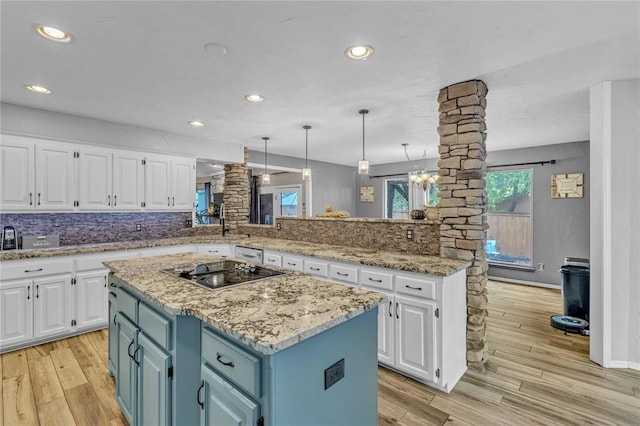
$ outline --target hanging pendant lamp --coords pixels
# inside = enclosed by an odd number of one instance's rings
[[[270,184],[270,176],[267,171],[267,141],[271,138],[267,137],[263,137],[264,142],[265,146],[265,153],[264,168],[264,172],[262,176],[262,184],[266,184],[264,185]]]
[[[362,142],[363,140],[363,151],[362,160],[358,164],[358,174],[365,175],[369,173],[369,162],[365,158],[365,115],[369,113],[369,110],[365,109],[361,109],[358,113],[362,115],[363,129],[362,135],[363,135]]]
[[[311,171],[309,167],[308,169],[308,132],[310,128],[311,130],[311,126],[307,125],[303,125],[303,129],[305,129],[305,167],[302,171],[302,181],[306,181],[310,180],[311,176]]]

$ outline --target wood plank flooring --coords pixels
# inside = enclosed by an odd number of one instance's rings
[[[549,317],[563,311],[559,291],[555,290],[494,282],[489,282],[488,338],[491,357],[487,363],[485,372],[468,371],[450,394],[443,393],[384,368],[378,368],[378,425],[442,425],[640,425],[640,372],[626,369],[604,369],[588,360],[589,338],[577,335],[565,335],[549,326]],[[114,380],[107,373],[107,329],[5,354],[0,357],[0,426],[29,425],[127,425],[115,400]]]

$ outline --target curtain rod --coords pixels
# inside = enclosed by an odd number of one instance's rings
[[[487,169],[501,167],[521,166],[530,165],[538,165],[543,166],[546,164],[556,164],[556,159],[551,159],[553,160],[545,161],[532,162],[516,163],[499,165],[495,165],[487,166]]]
[[[404,173],[391,174],[381,175],[370,175],[369,178],[372,179],[378,178],[389,177],[403,176],[408,174],[408,172]]]

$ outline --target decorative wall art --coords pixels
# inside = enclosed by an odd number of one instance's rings
[[[571,173],[569,174],[561,174],[551,175],[551,198],[583,198],[584,182],[584,173]]]
[[[374,196],[374,187],[372,186],[363,186],[361,187],[360,188],[360,202],[365,203],[372,203],[375,201]]]

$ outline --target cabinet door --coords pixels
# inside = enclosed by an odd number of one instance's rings
[[[31,280],[18,280],[3,282],[0,291],[0,348],[30,340],[33,338],[33,287]]]
[[[3,140],[0,149],[0,208],[2,211],[13,210],[30,210],[34,208],[34,189],[33,185],[34,171],[34,144],[29,144]],[[3,135],[3,139],[8,138]]]
[[[260,414],[260,406],[237,390],[234,386],[225,380],[212,369],[204,363],[201,370],[201,376],[204,383],[203,393],[204,399],[204,408],[201,414],[201,426],[235,425],[252,426],[256,425]]]
[[[49,278],[33,279],[33,284],[35,288],[34,323],[34,338],[40,338],[67,332],[71,329],[71,306],[69,302],[71,298],[71,275],[65,275]]]
[[[195,162],[192,160],[172,160],[172,185],[171,208],[174,209],[187,210],[191,211],[194,207],[195,187]]]
[[[167,210],[171,208],[170,167],[171,163],[169,157],[150,157],[146,159],[145,170],[145,207],[149,210]],[[194,185],[193,191],[196,190]]]
[[[121,210],[139,210],[143,201],[144,187],[144,172],[141,155],[136,153],[116,152],[113,157],[113,208]]]
[[[138,425],[171,425],[171,379],[168,374],[171,366],[171,356],[155,344],[141,331],[138,340],[139,349],[136,358],[138,365]]]
[[[115,377],[116,375],[117,355],[118,339],[116,317],[117,319],[117,305],[115,293],[110,292],[108,300],[108,315],[109,323],[108,346],[108,367],[110,375]]]
[[[83,149],[79,151],[78,164],[79,176],[78,180],[79,190],[79,207],[84,210],[102,210],[109,209],[113,206],[112,191],[112,154],[106,150],[94,149]]]
[[[378,316],[378,361],[387,365],[394,366],[395,360],[395,339],[396,307],[393,294],[388,292],[383,292],[379,290],[372,290],[386,294],[389,300],[386,303],[379,305]]]
[[[395,296],[397,306],[396,331],[397,348],[396,361],[396,367],[401,370],[420,378],[435,381],[436,344],[435,315],[436,303],[424,300],[420,300],[401,296]]]
[[[137,382],[138,378],[137,371],[137,366],[134,361],[133,356],[137,347],[138,328],[122,315],[118,315],[116,322],[117,324],[117,351],[116,374],[116,399],[125,417],[130,425],[135,425],[134,418],[137,408]]]
[[[107,323],[108,296],[107,283],[107,276],[108,270],[99,270],[99,271],[76,273],[76,292],[75,298],[76,316],[76,327],[80,329],[104,325]]]
[[[70,146],[62,145],[36,145],[35,176],[35,189],[34,202],[37,209],[66,210],[73,210],[75,198],[74,171],[74,152]]]

